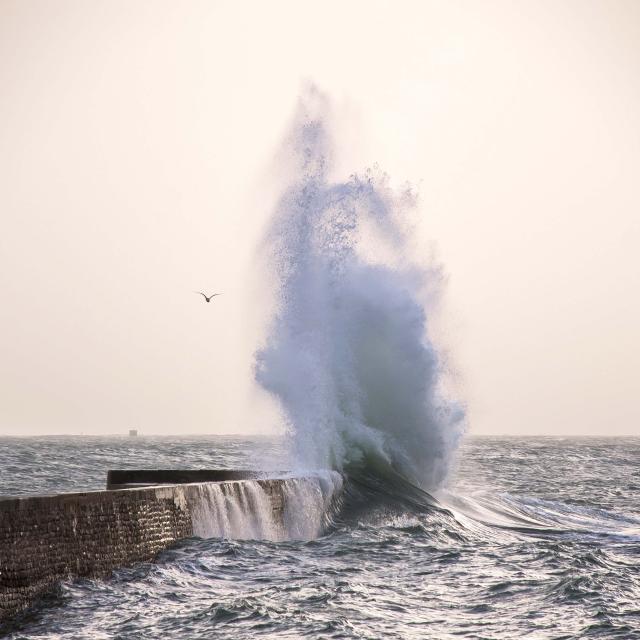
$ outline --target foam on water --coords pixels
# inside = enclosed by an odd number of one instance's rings
[[[463,410],[442,393],[443,362],[429,336],[430,305],[442,282],[437,268],[410,257],[412,231],[409,221],[416,208],[415,196],[409,188],[394,192],[385,176],[370,171],[342,182],[330,182],[329,173],[332,146],[327,124],[327,103],[323,96],[312,88],[302,102],[286,142],[287,154],[293,160],[290,178],[276,208],[264,245],[273,280],[277,283],[277,307],[264,345],[256,354],[256,377],[260,384],[278,399],[288,428],[294,464],[301,468],[332,468],[338,471],[389,466],[412,482],[430,490],[442,484],[462,429]]]

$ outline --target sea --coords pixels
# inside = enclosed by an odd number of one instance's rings
[[[68,580],[2,630],[6,638],[148,639],[340,638],[344,639],[419,638],[640,638],[640,438],[507,438],[465,437],[452,462],[450,476],[439,490],[430,494],[395,476],[345,473],[340,506],[312,537],[273,540],[198,536],[181,542],[160,554],[156,562],[120,569],[105,579]],[[279,438],[219,436],[215,437],[61,437],[0,439],[1,495],[21,495],[104,489],[109,468],[240,468],[280,468],[286,458]]]

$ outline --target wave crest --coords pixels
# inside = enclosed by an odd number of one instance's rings
[[[344,472],[359,466],[369,469],[388,467],[422,488],[433,489],[443,482],[462,429],[464,413],[460,405],[446,398],[441,389],[443,370],[440,355],[428,336],[429,309],[424,301],[441,287],[442,279],[438,268],[409,260],[411,235],[410,216],[415,210],[415,196],[410,188],[394,192],[386,176],[373,170],[339,183],[327,179],[332,151],[326,119],[327,103],[323,96],[312,90],[300,107],[286,142],[293,163],[292,176],[278,203],[265,242],[272,274],[277,284],[277,307],[264,345],[256,354],[256,379],[279,400],[287,423],[295,464],[308,468],[331,468]]]

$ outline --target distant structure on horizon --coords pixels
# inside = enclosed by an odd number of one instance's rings
[[[137,437],[138,433],[137,429],[130,429],[129,432],[129,437]]]

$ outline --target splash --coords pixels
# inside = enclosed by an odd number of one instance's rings
[[[391,471],[428,490],[442,484],[462,428],[463,412],[459,405],[444,398],[441,385],[443,369],[440,356],[428,336],[429,302],[436,298],[442,279],[437,268],[411,260],[412,218],[417,200],[411,188],[393,191],[385,174],[371,170],[338,183],[328,180],[333,152],[328,125],[328,103],[320,93],[311,89],[299,108],[285,146],[291,164],[291,178],[276,207],[264,244],[275,283],[277,304],[265,344],[256,354],[256,378],[261,385],[278,399],[287,425],[295,465],[304,468],[328,468],[348,472],[358,469]]]
[[[232,539],[261,539],[274,541],[295,540],[310,540],[316,538],[330,526],[333,511],[338,507],[343,484],[342,476],[334,471],[321,471],[307,474],[303,477],[287,477],[269,481],[251,480],[232,482],[194,484],[196,494],[191,500],[194,534],[204,538],[217,537]]]

